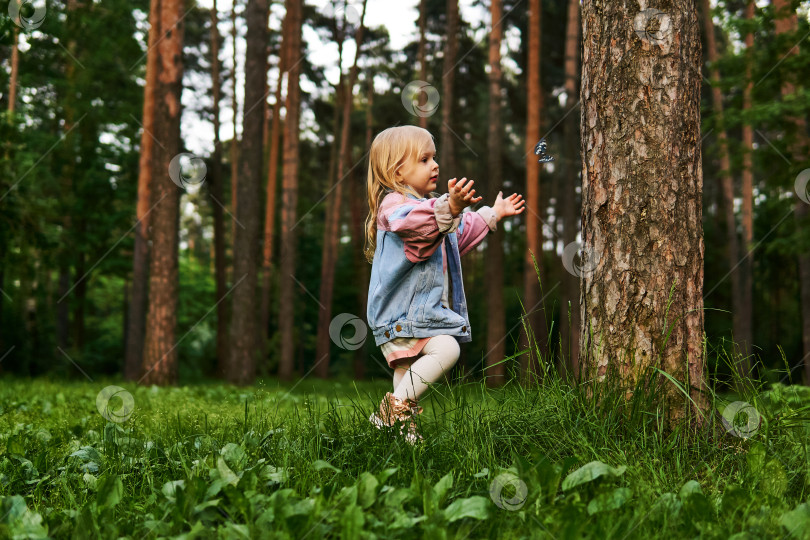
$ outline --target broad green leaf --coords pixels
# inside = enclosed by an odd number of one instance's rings
[[[217,459],[217,470],[219,473],[221,480],[226,483],[235,486],[238,484],[239,478],[228,466],[221,455]]]
[[[363,509],[367,509],[375,502],[377,495],[376,489],[379,483],[376,477],[371,472],[363,472],[358,482],[358,499]]]
[[[342,538],[353,540],[361,538],[361,532],[365,521],[363,511],[358,505],[352,504],[346,508],[341,518]]]
[[[801,503],[793,510],[783,513],[779,519],[779,523],[787,529],[789,535],[793,538],[805,540],[810,539],[810,503]]]
[[[105,476],[98,482],[97,499],[97,503],[100,508],[112,508],[120,502],[123,494],[123,485],[119,476],[115,475]]]
[[[746,460],[750,471],[756,475],[760,474],[765,463],[766,451],[765,447],[760,441],[754,441],[746,455]]]
[[[599,512],[613,510],[620,508],[632,495],[632,490],[625,487],[619,487],[609,492],[600,494],[590,501],[587,508],[588,513],[592,515]]]
[[[312,463],[312,468],[317,471],[322,469],[327,468],[336,472],[339,473],[342,471],[338,468],[323,460],[317,460]]]
[[[467,517],[483,520],[489,518],[489,508],[491,503],[491,499],[480,496],[473,496],[468,498],[455,500],[444,510],[444,514],[448,522],[452,523],[457,520]]]
[[[443,476],[433,487],[433,490],[435,495],[436,503],[441,506],[444,502],[449,491],[453,485],[453,475],[452,471]]]
[[[241,471],[247,462],[247,457],[243,449],[238,445],[234,443],[228,443],[221,449],[220,453],[229,467],[236,472]]]
[[[185,488],[185,481],[183,480],[167,481],[162,487],[161,491],[167,498],[171,499],[175,497],[177,488]]]
[[[699,483],[694,480],[690,480],[685,483],[681,488],[679,492],[679,498],[682,499],[686,498],[689,494],[698,493],[702,494],[702,489]]]
[[[780,499],[788,488],[788,480],[787,475],[781,463],[778,459],[771,459],[764,465],[762,477],[758,485],[764,492]]]
[[[617,477],[623,474],[626,470],[626,466],[621,466],[617,468],[612,467],[600,461],[592,461],[569,474],[562,482],[562,488],[564,491],[572,488],[592,481],[600,477]]]

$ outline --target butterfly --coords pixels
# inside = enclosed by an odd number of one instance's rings
[[[535,154],[540,156],[538,162],[543,163],[549,162],[554,160],[554,157],[547,154],[547,144],[544,137],[536,144],[534,151]]]

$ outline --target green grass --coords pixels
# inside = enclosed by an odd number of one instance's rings
[[[767,538],[810,538],[808,455],[810,388],[777,385],[743,399],[755,405],[764,422],[746,438],[728,434],[714,414],[710,419],[723,437],[661,432],[661,414],[650,397],[639,390],[625,408],[608,386],[598,403],[563,381],[551,370],[540,387],[527,389],[512,383],[494,391],[468,381],[434,385],[419,402],[426,409],[418,421],[426,443],[413,448],[393,432],[377,430],[366,420],[391,383],[344,381],[269,382],[245,389],[214,383],[175,388],[140,387],[114,380],[86,382],[0,378],[0,538],[415,538]],[[100,390],[114,383],[131,392],[134,408],[126,421],[107,422],[95,405]],[[125,402],[114,396],[107,408],[119,411]],[[728,401],[716,396],[712,407],[721,412]]]

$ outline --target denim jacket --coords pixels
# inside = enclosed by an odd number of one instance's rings
[[[377,346],[399,337],[431,337],[442,334],[455,336],[460,344],[471,341],[471,330],[463,287],[460,257],[475,248],[489,233],[497,229],[497,219],[491,207],[483,206],[474,212],[463,212],[454,218],[450,212],[448,194],[435,198],[418,198],[414,195],[388,191],[378,210],[376,247],[371,270],[367,308],[367,320]],[[450,309],[441,305],[444,280],[441,245],[443,241],[448,260],[446,262],[450,283]]]

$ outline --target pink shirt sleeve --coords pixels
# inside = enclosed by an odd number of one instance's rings
[[[391,193],[383,199],[378,215],[378,228],[396,233],[404,242],[405,254],[409,261],[416,263],[427,260],[441,244],[445,234],[456,231],[462,216],[453,217],[450,212],[446,193],[440,197],[419,201],[407,198],[398,193]]]
[[[463,212],[463,221],[462,232],[458,235],[458,244],[460,257],[464,255],[476,247],[487,235],[491,231],[497,231],[497,218],[491,207],[487,206],[483,206],[474,212]]]

